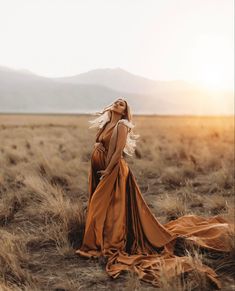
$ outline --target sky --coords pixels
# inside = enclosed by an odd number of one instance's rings
[[[74,75],[98,68],[121,68],[134,74],[157,80],[181,80],[196,81],[213,89],[232,89],[234,73],[234,13],[233,0],[86,0],[0,0],[0,65],[18,69],[27,69],[39,75],[50,77],[60,77]]]

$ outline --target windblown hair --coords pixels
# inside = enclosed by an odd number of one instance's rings
[[[89,123],[92,125],[88,128],[92,128],[95,127],[99,129],[97,133],[97,137],[103,128],[111,119],[112,112],[110,110],[114,102],[118,101],[116,100],[121,100],[125,101],[126,105],[126,109],[124,114],[119,122],[122,122],[127,125],[128,129],[126,144],[123,150],[127,155],[132,156],[132,155],[135,151],[136,143],[136,141],[139,137],[139,135],[134,134],[132,130],[135,126],[132,122],[132,116],[131,112],[130,107],[127,102],[124,98],[120,97],[121,98],[118,98],[109,105],[105,107],[102,111],[94,113],[99,116],[93,120],[89,120]]]

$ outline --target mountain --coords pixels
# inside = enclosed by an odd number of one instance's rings
[[[116,96],[118,94],[109,89],[98,86],[65,84],[57,82],[52,79],[39,76],[25,72],[15,70],[11,70],[0,67],[0,112],[64,112],[75,111],[82,112],[92,110],[97,110],[97,107],[95,97],[103,98],[103,103],[111,102],[112,96]]]
[[[132,74],[119,68],[115,69],[98,69],[74,76],[61,78],[48,78],[37,75],[27,70],[15,70],[5,67],[0,67],[0,112],[25,113],[89,113],[100,110],[105,106],[120,96],[124,96],[129,102],[134,114],[142,113],[147,114],[233,114],[233,97],[232,93],[220,93],[216,96],[212,95],[208,92],[202,91],[192,84],[182,81],[155,81]],[[214,96],[217,101],[224,97],[224,103],[219,103],[214,101]]]
[[[94,84],[104,86],[116,90],[121,90],[127,93],[149,94],[153,94],[166,92],[173,91],[181,91],[185,92],[194,89],[194,85],[184,81],[157,81],[149,79],[136,75],[130,73],[120,68],[113,69],[108,68],[104,69],[99,69],[93,70],[88,72],[73,76],[53,79],[67,83],[78,84]]]

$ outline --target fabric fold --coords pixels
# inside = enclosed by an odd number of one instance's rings
[[[143,197],[131,170],[122,156],[109,175],[100,180],[97,171],[105,169],[105,160],[107,153],[94,149],[91,159],[91,165],[89,175],[89,196],[87,209],[85,230],[81,247],[75,252],[83,257],[92,258],[106,257],[107,261],[105,269],[108,275],[113,278],[117,278],[122,271],[134,271],[141,280],[148,282],[157,287],[161,287],[161,281],[162,271],[169,278],[196,271],[204,275],[216,288],[221,289],[221,283],[215,271],[208,266],[203,264],[193,265],[189,256],[176,256],[177,249],[180,245],[183,249],[187,243],[192,243],[196,246],[212,252],[227,252],[231,251],[230,236],[234,231],[234,226],[218,215],[213,217],[205,217],[194,215],[187,215],[183,216],[162,225],[151,211]],[[110,129],[101,141],[107,150],[112,132],[112,131]]]

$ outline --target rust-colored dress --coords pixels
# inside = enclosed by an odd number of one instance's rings
[[[220,216],[208,217],[209,218],[193,215],[186,215],[162,225],[153,214],[144,200],[131,170],[123,157],[117,162],[110,174],[100,180],[96,172],[105,169],[105,161],[113,128],[110,128],[101,139],[95,140],[103,143],[106,151],[102,152],[97,149],[93,150],[91,158],[91,166],[89,174],[89,197],[85,229],[82,246],[75,252],[81,256],[90,258],[104,256],[107,260],[106,271],[111,277],[115,278],[124,270],[134,270],[142,280],[152,283],[155,287],[160,287],[160,277],[163,264],[167,276],[169,277],[192,271],[197,267],[197,271],[204,273],[216,287],[221,288],[221,284],[215,271],[206,265],[191,266],[188,256],[176,256],[174,252],[176,246],[180,243],[184,246],[187,241],[200,247],[212,251],[229,252],[231,247],[229,243],[229,235],[235,228]]]

